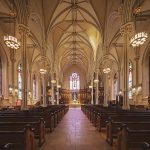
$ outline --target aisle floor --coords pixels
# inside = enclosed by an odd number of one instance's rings
[[[105,140],[104,136],[97,131],[95,127],[94,127],[83,113],[80,108],[71,108],[68,112],[64,117],[63,119],[55,129],[52,133],[46,134],[46,142],[41,148],[41,150],[112,150],[112,149],[107,143]]]

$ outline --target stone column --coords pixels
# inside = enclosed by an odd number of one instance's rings
[[[59,87],[57,87],[57,106],[59,103]]]
[[[91,87],[92,85],[91,92],[91,104],[94,104],[93,97],[93,78],[92,76],[91,83]]]
[[[124,71],[124,82],[123,97],[123,109],[129,109],[129,105],[128,90],[128,53],[129,39],[129,35],[131,34],[133,27],[133,23],[131,22],[129,22],[121,26],[120,31],[121,34],[123,38],[123,52],[124,56],[123,54],[124,58],[123,56]]]
[[[54,83],[55,85],[54,81],[55,81],[54,77],[54,73],[52,73],[51,78],[51,102],[53,106],[54,104],[54,100],[55,96],[54,89]]]
[[[27,108],[27,98],[28,94],[27,85],[28,81],[27,70],[27,35],[29,32],[29,31],[28,27],[22,24],[20,24],[19,27],[19,32],[21,36],[21,50],[22,66],[22,99],[21,108],[22,110],[26,110]]]
[[[140,58],[139,51],[140,47],[136,47],[135,49],[135,53],[136,57],[135,55],[136,68],[136,85],[140,84],[139,83],[139,79],[138,74],[139,76],[138,63]]]
[[[139,89],[137,89],[139,85],[139,72],[138,65],[140,57],[139,53],[140,47],[135,47],[134,51],[135,49],[135,55],[136,69],[136,91],[135,102],[137,103],[141,101],[142,99],[141,95],[142,96],[140,92],[140,94],[136,92],[139,92],[137,90]]]
[[[28,92],[29,102],[30,100],[30,105],[32,105],[33,93],[33,89],[32,84],[33,86],[32,81],[32,72],[30,66],[29,68],[29,83],[28,88],[29,88]],[[29,93],[30,91],[30,95]]]
[[[12,64],[11,69],[12,82],[12,86],[11,84],[13,90],[12,97],[12,104],[13,106],[17,103],[15,103],[16,101],[15,100],[15,95],[16,97],[15,92],[14,78],[14,65],[16,60],[15,59],[15,49],[10,49],[10,54],[11,66]]]
[[[52,93],[51,94],[51,102],[53,106],[54,104],[54,83],[52,83],[51,86]]]
[[[42,74],[42,81],[43,93],[42,91],[43,95],[43,107],[46,107],[47,106],[46,99],[46,87],[45,78],[45,74]]]
[[[107,93],[107,74],[104,74],[104,106],[108,106]]]
[[[98,104],[98,89],[99,91],[98,86],[98,81],[99,83],[98,78],[98,72],[96,72],[95,80],[96,78],[95,86],[96,84],[95,88],[96,88],[95,92],[96,100],[96,104]]]

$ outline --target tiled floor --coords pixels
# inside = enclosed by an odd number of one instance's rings
[[[86,117],[79,108],[71,108],[68,113],[67,113],[63,119],[52,133],[46,134],[46,142],[41,148],[41,150],[112,150],[112,148],[105,142],[105,138],[97,131],[96,130]]]

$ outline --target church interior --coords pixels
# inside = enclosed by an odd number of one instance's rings
[[[150,150],[150,37],[150,0],[0,0],[0,150],[86,150]]]

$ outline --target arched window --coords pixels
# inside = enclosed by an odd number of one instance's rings
[[[132,70],[133,72],[132,64],[133,63],[129,62],[129,73],[128,80],[128,84],[129,94],[128,92],[129,99],[132,99]]]
[[[2,61],[0,56],[0,97],[2,94]]]
[[[37,99],[37,86],[36,77],[34,73],[33,78],[33,99]]]
[[[72,73],[72,75],[70,77],[70,90],[79,90],[80,88],[80,84],[79,75],[76,73]]]
[[[21,76],[22,72],[22,65],[20,63],[18,66],[18,99],[22,99],[22,74]]]
[[[113,90],[113,99],[116,99],[116,97],[118,93],[118,77],[116,72],[114,76]]]

